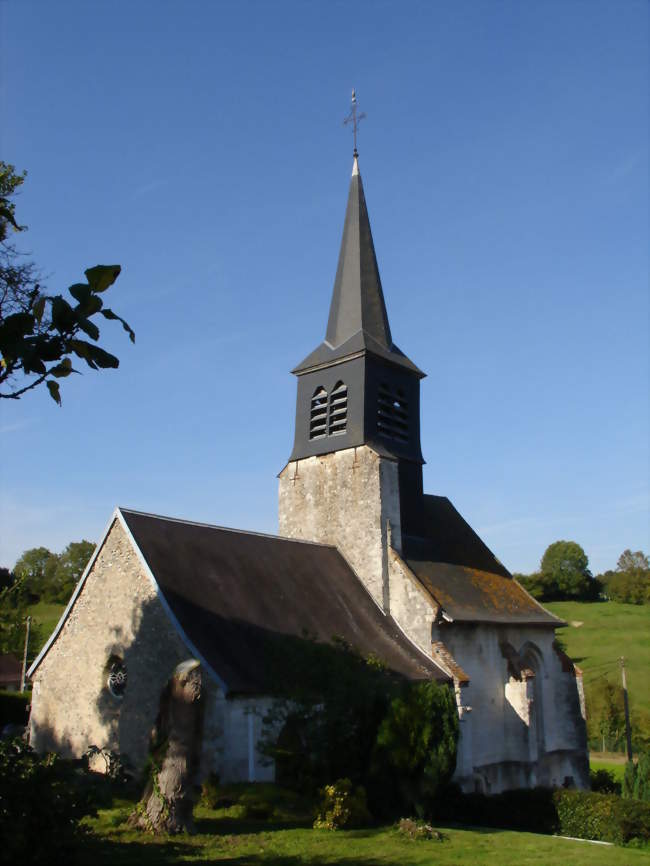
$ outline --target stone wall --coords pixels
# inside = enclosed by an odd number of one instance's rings
[[[134,767],[141,767],[148,753],[150,735],[157,716],[161,691],[178,663],[188,658],[189,653],[170,621],[120,522],[115,520],[61,631],[34,673],[30,733],[30,742],[37,751],[52,749],[66,755],[81,756],[91,744],[128,756]],[[106,663],[112,655],[124,660],[129,677],[123,698],[115,698],[108,689]]]
[[[284,536],[336,545],[379,605],[385,610],[388,606],[388,566],[387,529],[389,522],[395,539],[401,538],[397,462],[381,457],[367,445],[291,462],[280,472],[279,494],[279,533]]]
[[[580,788],[589,785],[585,732],[575,674],[563,662],[554,649],[554,629],[488,625],[457,625],[452,623],[434,626],[434,637],[443,643],[470,678],[469,684],[463,688],[463,702],[470,710],[463,719],[464,737],[458,763],[457,779],[466,790],[481,789],[493,793],[509,788],[539,785],[562,785],[569,776]],[[513,669],[502,649],[507,645],[515,649],[514,656],[522,662],[519,672]],[[471,748],[471,758],[464,752]]]

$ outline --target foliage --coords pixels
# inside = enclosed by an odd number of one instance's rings
[[[0,730],[5,724],[10,724],[24,726],[27,724],[31,697],[31,692],[7,691],[0,691]]]
[[[553,802],[557,812],[558,833],[564,835],[617,843],[626,843],[634,839],[646,842],[650,841],[650,804],[626,800],[616,795],[570,790],[556,790],[553,795]]]
[[[27,603],[34,603],[42,599],[47,599],[55,584],[55,575],[58,563],[58,556],[45,547],[41,546],[24,551],[16,563],[13,570],[17,578],[22,582],[21,595]]]
[[[631,604],[641,604],[650,603],[650,559],[641,551],[633,552],[627,548],[619,557],[615,571],[608,571],[599,577],[603,584],[605,592],[608,598],[614,601]]]
[[[595,770],[590,770],[590,786],[591,790],[600,793],[621,795],[621,783],[616,780],[612,772],[606,769],[602,768]]]
[[[340,639],[334,645],[321,643],[306,637],[302,639],[283,638],[281,644],[269,643],[263,662],[271,681],[278,684],[271,689],[279,695],[264,718],[264,734],[261,749],[266,756],[275,761],[277,778],[281,783],[312,794],[332,779],[348,777],[356,786],[367,781],[376,734],[391,699],[399,691],[399,682],[374,659],[366,659]]]
[[[53,754],[41,757],[19,739],[0,741],[0,837],[3,841],[0,851],[0,863],[50,863],[68,853],[78,839],[81,832],[79,821],[83,816],[96,814],[97,794],[90,775],[79,762],[66,761]]]
[[[354,788],[350,779],[344,778],[323,787],[320,792],[320,800],[313,825],[315,829],[337,830],[337,829],[363,826],[370,821],[365,790],[361,786]]]
[[[27,614],[25,600],[24,581],[19,578],[14,578],[13,582],[0,590],[0,654],[11,654],[21,657],[24,649],[25,631],[25,622]]]
[[[637,764],[629,760],[626,764],[622,789],[622,796],[627,799],[634,799],[650,803],[650,752],[643,752],[639,755]]]
[[[558,541],[548,546],[542,558],[540,567],[542,583],[544,587],[544,598],[548,600],[571,599],[581,599],[585,600],[597,598],[601,587],[594,581],[588,567],[588,557],[580,545],[572,541]]]
[[[441,832],[433,828],[430,824],[423,821],[410,818],[402,818],[397,825],[397,831],[408,838],[416,841],[431,840],[441,841],[445,838]]]
[[[458,719],[453,692],[447,687],[429,681],[406,686],[401,696],[392,701],[388,714],[382,722],[377,735],[374,765],[379,785],[399,798],[400,805],[421,816],[429,809],[439,793],[449,781],[455,769],[458,734]]]
[[[311,799],[279,785],[268,783],[240,783],[220,784],[218,774],[211,774],[202,784],[199,809],[202,807],[219,812],[220,817],[226,820],[238,820],[255,822],[281,822],[311,824],[313,820],[313,811]]]
[[[650,804],[622,799],[618,795],[575,790],[538,788],[530,790],[515,790],[496,795],[460,794],[449,798],[440,806],[440,813],[450,818],[466,823],[543,833],[553,833],[580,838],[612,842],[620,844],[636,840],[646,842],[650,840]]]
[[[31,604],[41,601],[60,603],[67,602],[83,572],[94,550],[94,544],[86,540],[69,543],[61,554],[53,553],[45,547],[32,548],[24,552],[14,566],[15,577],[21,581],[20,597],[26,602]]]
[[[26,228],[15,221],[15,204],[10,200],[24,180],[25,175],[16,175],[14,166],[0,161],[0,386],[0,397],[16,399],[44,382],[52,399],[61,404],[59,380],[77,371],[72,367],[73,357],[81,359],[92,369],[117,368],[119,359],[98,345],[100,333],[96,316],[113,321],[119,321],[133,343],[136,335],[126,321],[109,308],[105,308],[101,295],[115,282],[121,271],[120,265],[98,265],[85,271],[87,283],[77,283],[69,287],[70,301],[62,295],[50,295],[42,292],[33,263],[23,261],[15,247],[6,240],[10,230],[22,231]]]

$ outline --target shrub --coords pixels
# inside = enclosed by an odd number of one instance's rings
[[[650,805],[639,801],[624,799],[616,795],[574,790],[537,788],[528,790],[514,790],[491,796],[479,794],[459,794],[445,798],[438,814],[461,823],[531,832],[552,833],[620,844],[635,840],[646,842],[650,839]]]
[[[600,793],[621,795],[621,783],[615,780],[613,773],[605,769],[590,770],[590,786],[592,791]]]
[[[334,783],[326,786],[320,791],[320,801],[313,826],[317,829],[325,829],[334,830],[345,827],[363,826],[369,822],[370,818],[367,806],[365,790],[361,786],[354,789],[349,779],[340,779]]]
[[[374,759],[375,768],[374,789],[397,796],[399,805],[420,816],[431,810],[432,805],[439,793],[450,780],[455,768],[458,733],[458,719],[453,692],[447,687],[431,681],[406,687],[401,697],[394,699],[378,731]],[[389,806],[388,797],[384,796],[379,812]]]
[[[558,831],[561,835],[575,836],[581,838],[618,843],[626,843],[633,839],[638,839],[645,842],[650,841],[650,805],[636,801],[625,800],[617,796],[581,791],[559,789],[554,792],[553,801],[557,811]]]
[[[650,802],[650,752],[641,752],[639,756],[637,765],[632,761],[628,761],[626,765],[622,788],[622,796],[627,799],[633,799],[646,802]]]
[[[410,839],[415,840],[430,840],[443,841],[443,834],[436,830],[428,823],[410,818],[404,818],[399,821],[397,828],[398,832]]]
[[[23,726],[27,725],[31,696],[31,692],[4,691],[0,691],[0,729],[7,724],[13,724]]]
[[[49,863],[69,851],[82,831],[78,822],[83,816],[96,813],[98,799],[97,785],[87,770],[84,762],[63,760],[53,753],[41,758],[20,739],[0,741],[0,837],[3,841],[0,851],[0,862],[13,863]]]

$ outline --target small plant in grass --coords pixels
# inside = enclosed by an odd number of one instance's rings
[[[418,820],[411,818],[403,818],[398,822],[397,829],[400,834],[412,840],[430,840],[443,841],[443,834],[424,821]]]
[[[315,829],[323,829],[334,830],[346,827],[355,827],[362,826],[368,823],[370,819],[366,799],[365,789],[360,786],[354,789],[350,779],[340,779],[330,785],[326,785],[319,793],[320,799],[315,820],[313,825]]]

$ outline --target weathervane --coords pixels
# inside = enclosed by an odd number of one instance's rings
[[[351,101],[352,107],[350,112],[343,122],[345,126],[352,122],[353,132],[354,149],[353,154],[355,158],[358,157],[357,144],[357,139],[358,125],[367,115],[363,112],[357,115],[357,102],[355,90],[353,88]]]

